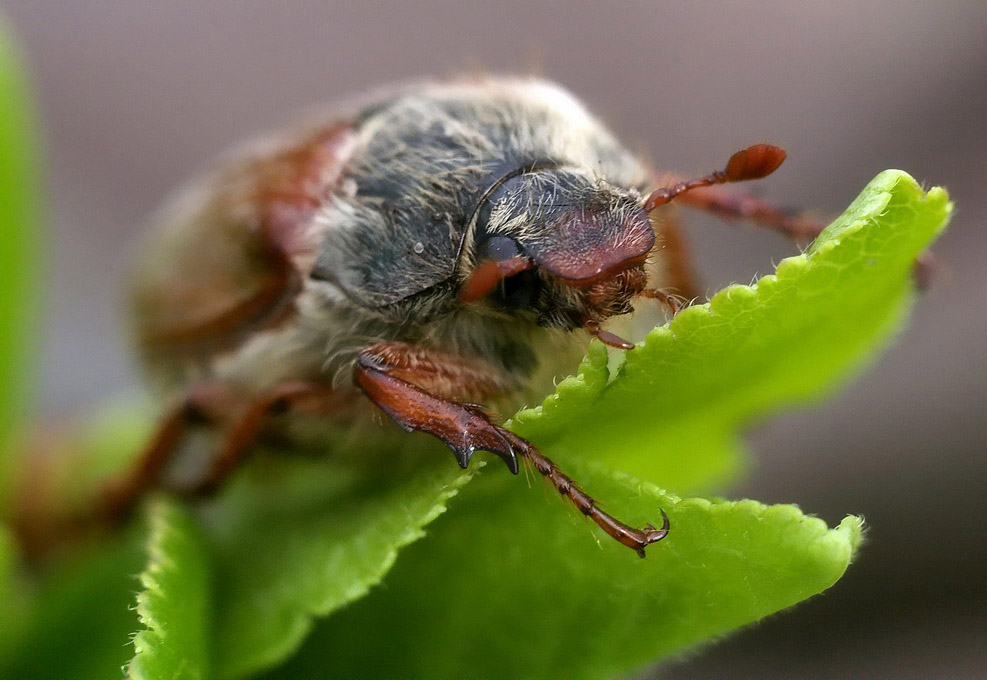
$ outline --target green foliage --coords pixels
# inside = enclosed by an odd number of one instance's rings
[[[41,573],[29,572],[22,567],[12,574],[7,590],[16,594],[16,598],[0,600],[0,677],[61,680],[68,678],[121,678],[121,669],[133,651],[126,642],[139,625],[133,609],[134,591],[139,586],[134,576],[140,571],[142,559],[138,531],[119,537],[112,543],[100,542],[70,556],[64,556],[47,565]],[[0,557],[0,562],[17,559],[11,552]],[[13,550],[13,542],[0,545],[0,550]]]
[[[140,576],[140,584],[143,589],[137,596],[137,612],[140,622],[146,628],[135,635],[134,641],[135,655],[128,669],[131,680],[202,680],[208,677],[209,650],[210,574],[206,544],[200,528],[187,509],[172,501],[154,499],[150,508],[150,539],[148,543],[149,563]]]
[[[217,555],[217,585],[215,656],[218,677],[239,677],[280,662],[296,650],[311,629],[313,617],[322,617],[365,595],[390,570],[402,548],[423,536],[423,528],[445,511],[447,503],[472,477],[449,463],[447,452],[430,447],[424,452],[388,450],[384,461],[370,465],[335,455],[331,460],[295,461],[289,466],[260,466],[230,489],[208,515]]]
[[[30,379],[37,334],[39,301],[38,270],[40,259],[37,255],[41,207],[40,170],[37,135],[27,82],[19,63],[17,52],[0,15],[0,311],[3,317],[0,327],[0,506],[6,495],[7,471],[12,457],[1,455],[10,448],[16,424],[24,418],[31,395]]]
[[[407,437],[405,445],[367,441],[339,447],[332,457],[260,456],[213,502],[194,509],[171,499],[153,498],[146,522],[31,571],[21,562],[12,533],[0,528],[0,677],[109,678],[128,673],[137,678],[346,677],[601,677],[621,674],[697,645],[825,590],[843,574],[860,540],[860,520],[849,516],[834,530],[793,506],[681,498],[653,484],[684,494],[718,487],[737,469],[738,428],[767,411],[822,395],[877,351],[901,324],[912,298],[911,263],[945,225],[951,206],[941,188],[924,193],[904,172],[888,171],[879,175],[807,252],[784,262],[753,286],[732,286],[651,332],[612,375],[606,348],[593,344],[577,375],[563,381],[539,408],[518,413],[510,425],[554,458],[615,515],[639,525],[669,513],[673,531],[642,560],[605,537],[536,478],[525,484],[496,467],[463,473],[421,436]],[[25,316],[34,305],[36,175],[22,81],[0,41],[0,196],[0,231],[5,237],[0,253],[0,438],[8,435],[11,415],[24,406]],[[86,488],[125,464],[151,419],[126,408],[103,416],[83,432],[59,476]]]

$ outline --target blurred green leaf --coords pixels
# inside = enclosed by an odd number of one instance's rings
[[[211,574],[204,538],[195,518],[185,508],[173,501],[157,498],[150,507],[150,538],[148,542],[149,562],[139,578],[143,590],[137,595],[137,614],[144,628],[134,638],[135,655],[129,666],[129,675],[132,680],[203,680],[209,677],[209,617],[211,612],[210,583]]]
[[[0,15],[0,506],[9,495],[9,470],[12,464],[10,449],[17,427],[30,419],[32,391],[30,387],[38,336],[40,263],[38,242],[41,223],[40,153],[31,96],[16,47]]]
[[[24,596],[19,587],[17,570],[18,556],[15,536],[4,526],[0,524],[0,602],[5,603],[4,609],[9,611],[22,608],[21,600]],[[0,636],[0,659],[5,658],[12,653],[16,642],[14,636]]]
[[[643,343],[629,353],[613,381],[607,381],[605,349],[598,345],[591,350],[583,375],[563,381],[542,406],[516,414],[512,427],[558,461],[595,460],[679,492],[706,491],[730,477],[738,465],[738,430],[756,416],[771,409],[822,396],[877,352],[901,325],[913,297],[912,272],[914,260],[945,226],[952,208],[945,191],[936,187],[926,194],[908,174],[890,169],[873,179],[849,208],[817,238],[808,253],[782,260],[774,275],[764,276],[751,286],[733,285],[719,292],[706,304],[686,308],[668,324],[652,331]]]
[[[26,565],[19,555],[3,552],[4,544],[0,540],[0,564],[6,560],[10,566],[8,589],[14,596],[0,598],[0,678],[104,679],[119,677],[134,651],[128,643],[139,626],[133,608],[134,594],[140,585],[136,577],[142,571],[145,523],[136,521],[132,527],[100,538],[89,537],[46,559],[43,564]],[[146,437],[149,413],[134,399],[124,408],[119,406],[106,409],[76,428],[69,428],[47,441],[46,454],[54,464],[46,468],[48,491],[64,505],[63,511],[93,501],[87,491],[130,459]],[[7,546],[12,551],[15,544],[12,536]]]
[[[92,679],[118,678],[132,651],[127,643],[136,626],[132,603],[137,583],[134,577],[141,569],[141,545],[142,527],[136,525],[133,530],[110,541],[97,542],[71,555],[53,560],[40,571],[17,574],[13,585],[20,597],[13,601],[5,600],[0,608],[0,677],[37,680]]]

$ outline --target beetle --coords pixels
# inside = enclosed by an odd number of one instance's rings
[[[509,411],[547,391],[556,377],[573,371],[590,336],[627,351],[634,346],[603,327],[610,318],[630,313],[639,298],[653,298],[674,310],[697,293],[673,217],[662,206],[674,200],[730,218],[748,219],[800,238],[816,235],[821,225],[749,195],[724,191],[723,184],[761,178],[776,170],[786,156],[779,147],[761,143],[734,154],[723,170],[695,180],[659,176],[626,148],[577,100],[559,86],[537,79],[487,77],[415,84],[379,92],[308,125],[262,141],[233,156],[183,192],[162,213],[135,279],[132,301],[133,337],[146,372],[163,400],[172,404],[134,467],[106,488],[100,513],[116,522],[129,515],[147,490],[162,485],[195,497],[213,494],[253,448],[276,414],[301,412],[315,404],[322,420],[359,427],[377,427],[367,413],[382,412],[405,431],[423,431],[445,442],[464,469],[477,449],[495,453],[515,475],[525,459],[580,511],[620,543],[640,553],[669,533],[669,520],[637,530],[611,516],[533,445],[498,424],[487,407]],[[197,479],[176,486],[166,472],[194,426],[203,422],[219,433],[219,447]]]

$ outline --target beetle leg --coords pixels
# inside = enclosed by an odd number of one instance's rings
[[[417,383],[437,384],[436,374],[451,375],[461,369],[468,375],[476,372],[462,358],[446,356],[439,352],[397,343],[387,343],[366,349],[358,355],[355,370],[355,382],[374,403],[406,431],[423,431],[439,438],[453,450],[461,466],[465,469],[475,450],[488,450],[502,457],[514,474],[518,472],[517,456],[528,459],[539,473],[548,479],[562,495],[618,542],[633,549],[643,558],[645,546],[665,538],[669,528],[668,517],[662,512],[664,524],[659,530],[649,525],[642,529],[634,529],[601,510],[593,499],[585,493],[549,459],[543,455],[529,442],[492,422],[488,416],[474,404],[464,404],[432,394]],[[411,361],[405,353],[415,353]]]
[[[533,445],[509,431],[504,430],[506,436],[510,439],[515,451],[527,458],[539,473],[550,481],[560,494],[568,498],[579,511],[591,519],[609,535],[622,544],[633,549],[641,558],[645,557],[645,547],[663,539],[669,533],[670,523],[666,513],[662,510],[663,523],[661,529],[649,524],[641,529],[634,529],[601,510],[597,505],[595,500],[584,492],[548,458],[541,454]]]
[[[118,524],[127,519],[145,493],[151,489],[166,486],[160,478],[179,450],[190,427],[199,422],[218,419],[227,420],[227,414],[231,411],[240,413],[222,437],[218,453],[210,462],[203,476],[188,486],[171,490],[187,496],[207,496],[215,492],[225,480],[249,454],[269,415],[282,411],[300,400],[315,396],[327,399],[328,388],[313,383],[299,382],[285,382],[243,407],[242,398],[221,384],[209,383],[193,388],[182,402],[163,418],[156,432],[135,465],[128,473],[109,484],[103,491],[99,509],[100,517],[112,524]]]
[[[746,221],[778,232],[797,242],[807,242],[817,237],[828,224],[826,220],[807,212],[782,207],[768,200],[726,186],[711,186],[698,188],[677,197],[676,203],[713,213],[724,219]],[[931,252],[925,251],[917,257],[914,266],[913,277],[919,290],[927,288],[935,271],[936,261]],[[663,178],[662,182],[670,182],[669,178]]]
[[[688,252],[676,211],[672,206],[663,211],[657,229],[661,239],[664,268],[664,280],[667,284],[666,287],[685,300],[690,301],[700,297],[702,293],[696,275],[689,258]]]
[[[813,239],[829,224],[805,212],[783,208],[772,202],[745,192],[722,186],[712,186],[699,188],[679,196],[677,203],[713,213],[727,220],[742,220],[777,231],[796,241],[805,241]]]
[[[452,449],[461,468],[466,468],[476,450],[488,450],[501,457],[514,475],[518,472],[518,462],[511,444],[478,404],[453,401],[494,395],[498,386],[506,387],[506,381],[497,378],[491,366],[486,373],[460,357],[450,356],[439,351],[401,343],[383,343],[359,352],[355,368],[355,383],[382,410],[406,431],[423,431],[437,437]]]
[[[181,442],[190,426],[205,419],[211,410],[210,405],[224,398],[210,385],[201,385],[191,389],[177,406],[173,407],[161,420],[157,429],[131,469],[122,476],[111,481],[102,490],[97,509],[99,519],[114,525],[122,523],[129,517],[144,494],[156,486],[165,469],[180,449]]]
[[[334,395],[324,386],[307,382],[297,381],[282,383],[247,406],[246,410],[224,435],[218,453],[211,461],[203,476],[189,486],[175,490],[183,495],[195,497],[212,496],[248,456],[262,431],[268,417],[285,411],[300,401],[313,397],[332,402]]]

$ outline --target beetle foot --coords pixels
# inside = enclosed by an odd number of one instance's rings
[[[519,465],[516,451],[499,427],[486,420],[484,416],[485,425],[481,428],[484,432],[478,433],[474,431],[462,433],[463,444],[454,444],[447,442],[461,468],[466,470],[476,450],[485,450],[495,454],[503,460],[512,474],[519,474]]]

